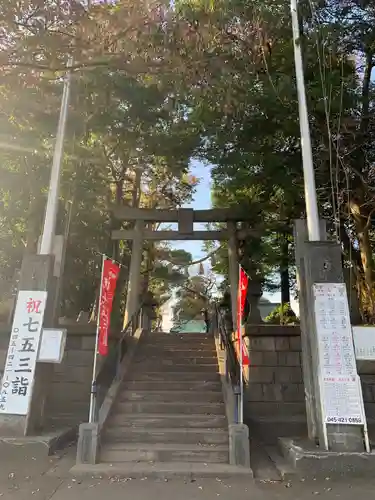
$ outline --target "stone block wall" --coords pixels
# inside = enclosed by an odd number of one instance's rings
[[[363,362],[358,364],[358,369],[360,376],[362,385],[362,389],[365,411],[368,423],[375,424],[375,368],[373,362]]]
[[[248,378],[245,396],[245,418],[255,420],[269,417],[287,420],[290,417],[305,417],[304,390],[301,363],[301,344],[299,327],[290,326],[286,327],[261,325],[252,327],[246,340],[250,356],[250,365],[248,371]]]
[[[301,344],[299,327],[285,326],[271,326],[261,325],[252,327],[246,340],[250,355],[250,366],[248,372],[248,380],[245,397],[245,418],[249,420],[276,419],[287,421],[291,419],[298,420],[305,418],[305,412],[304,389],[302,371]],[[375,423],[375,367],[373,362],[358,362],[358,369],[361,379],[366,416],[369,423]]]
[[[78,425],[88,420],[93,364],[95,344],[96,326],[89,324],[70,324],[61,326],[68,329],[66,347],[62,363],[53,365],[54,369],[53,377],[50,384],[45,407],[46,423],[46,430],[59,429]],[[3,329],[0,324],[0,376],[2,375],[5,364],[9,341],[9,327]],[[110,341],[115,342],[116,338],[111,331]]]
[[[51,383],[46,405],[46,419],[47,427],[51,429],[73,426],[88,420],[92,375],[95,344],[95,328],[85,326],[87,331],[82,331],[82,327],[77,328],[69,327],[68,331],[66,347],[62,363],[54,365],[54,374]]]

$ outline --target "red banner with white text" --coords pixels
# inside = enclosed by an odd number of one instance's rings
[[[113,300],[115,290],[120,269],[118,265],[109,260],[104,260],[103,264],[100,299],[99,314],[98,350],[99,354],[104,356],[108,354],[108,337]]]
[[[241,343],[242,327],[242,322],[245,305],[247,295],[248,281],[248,276],[240,265],[239,272],[238,294],[237,301],[237,333],[238,351],[240,348]],[[244,367],[249,365],[249,358],[247,350],[245,345],[243,341],[242,346],[242,359]]]

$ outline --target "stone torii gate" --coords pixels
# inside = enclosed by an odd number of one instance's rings
[[[218,208],[205,210],[195,210],[188,208],[183,208],[172,210],[123,207],[115,207],[113,213],[115,218],[122,221],[134,222],[134,229],[126,230],[122,229],[112,231],[112,240],[129,240],[133,241],[128,289],[124,321],[126,325],[137,308],[141,282],[141,276],[142,250],[144,241],[179,240],[228,240],[229,276],[233,322],[234,328],[236,328],[237,293],[238,279],[238,241],[243,240],[250,234],[254,233],[254,230],[238,230],[237,222],[251,219],[231,209]],[[194,230],[194,223],[211,223],[226,223],[226,228],[218,230]],[[178,223],[178,230],[152,230],[145,226],[151,223]]]

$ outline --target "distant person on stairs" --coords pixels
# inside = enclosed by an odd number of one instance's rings
[[[202,312],[203,315],[206,328],[206,332],[208,335],[210,328],[210,322],[208,310],[205,307]]]
[[[233,331],[233,324],[232,315],[231,298],[230,291],[226,290],[224,293],[222,300],[220,304],[220,309],[222,310],[224,318],[226,330],[230,336]]]

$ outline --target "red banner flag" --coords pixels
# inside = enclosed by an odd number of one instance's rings
[[[110,324],[110,319],[112,308],[114,294],[120,269],[118,265],[107,259],[105,259],[103,263],[101,286],[99,311],[98,336],[98,350],[99,354],[104,356],[108,354],[108,335]]]
[[[242,321],[247,294],[248,280],[248,276],[240,265],[239,270],[238,296],[237,299],[237,338],[239,350],[241,345],[242,325]],[[244,367],[249,365],[249,359],[247,351],[243,342],[242,345],[242,359]]]

